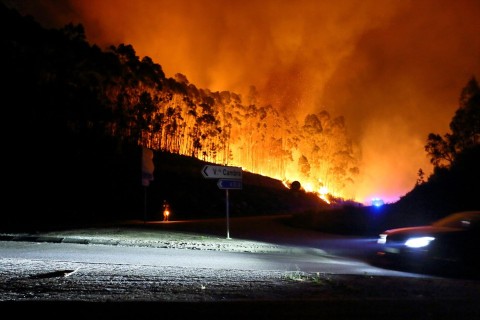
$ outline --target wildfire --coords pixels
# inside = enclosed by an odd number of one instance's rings
[[[323,200],[327,203],[329,204],[331,203],[328,197],[330,194],[327,187],[323,186],[318,189],[316,189],[309,183],[307,183],[303,188],[305,191],[310,192],[316,194],[319,198]],[[291,188],[291,185],[288,180],[282,180],[283,185],[288,188]]]
[[[329,195],[328,188],[324,187],[321,187],[319,190],[319,197],[329,204],[330,204],[330,202],[327,197],[328,193]]]
[[[316,134],[314,122],[294,124],[287,129],[305,128],[294,137],[274,128],[284,126],[282,121],[269,117],[251,125],[231,126],[232,144],[222,150],[224,158],[212,154],[200,155],[201,159],[248,168],[252,172],[287,181],[297,180],[325,197],[329,192],[345,199],[366,200],[379,192],[386,203],[411,189],[419,167],[428,173],[431,166],[425,156],[423,148],[428,132],[447,132],[446,124],[453,114],[465,75],[479,69],[478,13],[480,6],[479,1],[445,1],[440,7],[436,1],[363,1],[360,7],[357,1],[229,1],[228,5],[222,0],[196,1],[141,0],[65,1],[44,0],[40,1],[14,1],[49,25],[62,26],[70,22],[81,22],[85,27],[88,39],[102,47],[117,43],[133,44],[140,56],[148,56],[162,65],[164,72],[171,76],[178,72],[186,75],[196,86],[213,90],[228,90],[241,93],[244,105],[273,105],[280,111],[290,111],[300,118],[310,113],[318,115],[325,103],[332,112],[343,115],[348,122],[349,130],[361,149],[361,171],[354,172],[357,165],[346,164],[342,155],[354,155],[335,132],[327,138]],[[178,136],[169,136],[169,146],[161,145],[160,149],[191,156],[192,152],[182,145],[181,138],[192,134],[186,130],[195,120],[177,125],[185,131]],[[261,97],[252,96],[248,89],[252,84],[262,93]],[[266,136],[262,125],[267,125],[271,132]],[[245,117],[255,117],[254,111]]]

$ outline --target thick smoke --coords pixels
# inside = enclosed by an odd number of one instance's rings
[[[140,57],[148,56],[161,65],[169,78],[180,72],[198,87],[219,91],[228,90],[246,95],[250,86],[255,86],[263,102],[295,115],[301,121],[305,115],[325,109],[334,116],[344,116],[351,135],[362,148],[362,177],[357,186],[356,199],[367,203],[371,197],[378,196],[391,203],[413,188],[420,168],[428,174],[432,169],[424,150],[427,136],[430,132],[443,134],[449,131],[448,125],[457,107],[461,90],[472,76],[480,77],[480,0],[404,0],[400,1],[358,0],[323,1],[313,0],[136,0],[95,0],[45,1],[23,0],[11,2],[24,13],[31,14],[45,26],[59,27],[71,22],[85,25],[88,41],[104,48],[112,44],[132,44]]]

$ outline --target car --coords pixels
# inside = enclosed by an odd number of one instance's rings
[[[377,262],[394,266],[412,267],[416,270],[428,272],[440,270],[444,272],[463,274],[474,271],[478,272],[480,257],[480,211],[464,211],[453,213],[428,225],[390,229],[380,233],[377,242]]]

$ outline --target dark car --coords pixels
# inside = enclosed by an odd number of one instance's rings
[[[466,211],[454,213],[426,226],[407,227],[387,230],[380,234],[378,240],[377,262],[396,266],[413,267],[417,270],[426,271],[438,270],[461,274],[477,271],[480,266],[480,211]]]

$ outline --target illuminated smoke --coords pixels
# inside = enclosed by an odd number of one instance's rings
[[[374,197],[380,197],[387,202],[394,201],[413,188],[420,168],[429,175],[431,168],[423,148],[429,132],[444,134],[449,131],[448,125],[457,107],[460,91],[471,77],[480,75],[480,0],[404,0],[400,1],[358,0],[321,1],[317,0],[175,0],[106,0],[34,1],[9,1],[47,26],[59,27],[71,22],[85,25],[88,41],[104,47],[121,43],[132,44],[140,57],[148,56],[161,65],[169,78],[180,72],[198,87],[219,91],[228,90],[245,95],[251,85],[256,87],[263,104],[270,104],[303,120],[306,114],[326,109],[334,116],[344,116],[351,134],[362,149],[361,181],[356,185],[356,199],[365,202]]]

